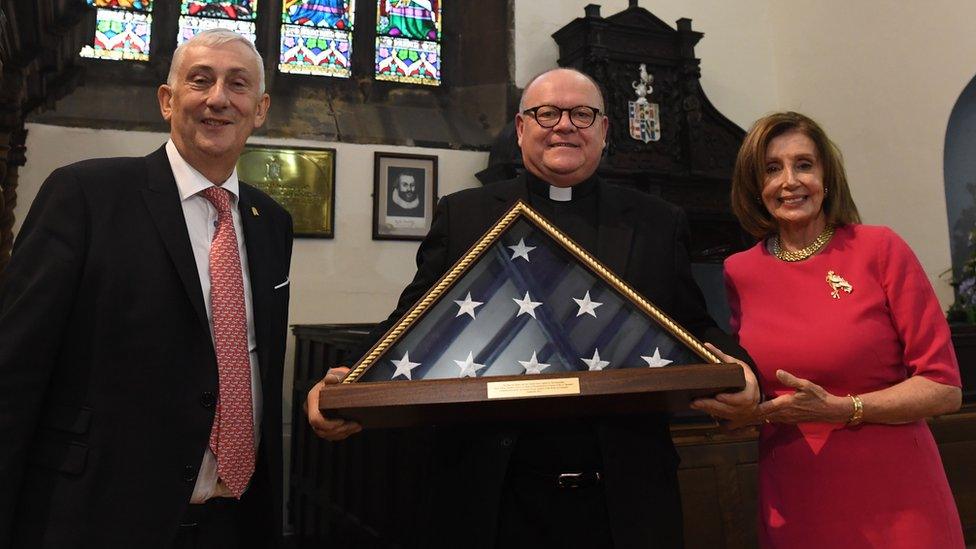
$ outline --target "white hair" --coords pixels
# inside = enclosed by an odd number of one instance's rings
[[[167,86],[175,86],[176,72],[182,62],[183,57],[187,48],[197,46],[214,47],[229,43],[238,42],[245,45],[257,64],[259,83],[259,95],[265,93],[265,76],[263,59],[252,42],[248,38],[229,29],[218,28],[204,30],[179,46],[174,52],[167,79]]]

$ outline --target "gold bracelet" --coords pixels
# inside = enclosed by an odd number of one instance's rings
[[[856,426],[862,423],[863,419],[863,402],[860,396],[848,394],[847,396],[851,398],[853,405],[853,411],[847,423],[848,426]]]

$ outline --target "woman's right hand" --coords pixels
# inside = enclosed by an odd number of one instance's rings
[[[308,421],[313,431],[318,437],[331,441],[340,441],[362,430],[361,425],[354,421],[349,421],[338,418],[331,419],[321,415],[319,398],[321,390],[327,385],[339,384],[351,370],[347,367],[337,367],[329,370],[323,379],[314,385],[308,394],[304,405]]]

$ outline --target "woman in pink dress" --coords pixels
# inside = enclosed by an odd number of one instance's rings
[[[961,525],[936,444],[924,419],[957,410],[961,404],[960,375],[947,324],[926,274],[908,245],[887,227],[861,225],[838,150],[814,121],[798,113],[778,113],[759,119],[747,135],[737,158],[732,189],[733,210],[744,228],[761,240],[755,247],[728,258],[724,266],[734,332],[755,361],[765,397],[751,420],[762,422],[759,443],[759,537],[762,547],[802,548],[806,547],[963,548]],[[740,423],[747,419],[725,408],[720,399],[697,402],[695,407]]]

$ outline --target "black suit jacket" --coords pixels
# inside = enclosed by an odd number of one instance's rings
[[[216,360],[201,288],[178,193],[164,147],[146,157],[89,160],[58,169],[45,181],[22,227],[0,291],[0,547],[59,548],[152,548],[170,545],[190,497],[214,418],[213,396],[219,391]],[[287,282],[292,242],[292,224],[289,214],[266,195],[242,182],[239,203],[247,249],[263,398],[260,445],[255,475],[241,502],[253,529],[245,538],[264,548],[281,532],[281,390],[289,291]]]
[[[703,341],[711,342],[732,355],[746,357],[744,352],[708,315],[703,295],[692,277],[688,251],[688,227],[681,209],[642,192],[598,182],[598,235],[595,256],[640,293]],[[607,505],[615,544],[619,547],[673,547],[682,545],[682,519],[676,473],[678,458],[671,441],[667,418],[662,415],[639,415],[599,421],[597,429],[603,460]],[[438,429],[435,474],[431,510],[432,525],[425,530],[433,535],[420,546],[494,547],[500,498],[508,461],[518,435],[517,426],[509,424],[480,428],[467,427]],[[417,251],[417,275],[402,293],[396,310],[371,333],[373,342],[398,319],[519,199],[528,200],[528,187],[523,177],[448,195],[438,203],[430,232]],[[585,517],[570,517],[566,520],[585,520]]]

